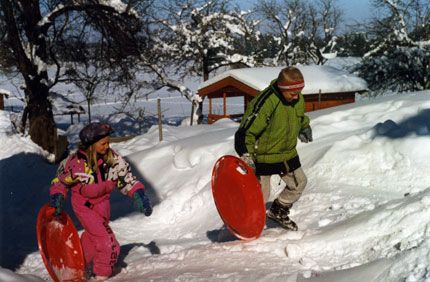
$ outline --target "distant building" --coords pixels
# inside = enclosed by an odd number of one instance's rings
[[[244,111],[250,100],[267,87],[274,78],[275,80],[283,67],[263,67],[261,68],[246,68],[229,70],[202,83],[199,87],[197,92],[200,97],[209,97],[209,107],[208,122],[212,123],[221,118],[237,118],[244,114],[227,114],[227,98],[236,97],[244,97]],[[362,93],[367,91],[367,83],[362,79],[350,73],[328,66],[314,65],[312,66],[297,66],[301,71],[304,77],[305,83],[305,87],[302,92],[305,99],[305,106],[307,112],[355,102],[355,97],[356,93]],[[214,113],[213,104],[213,99],[223,99],[223,106],[222,113]]]
[[[4,98],[8,98],[10,96],[10,92],[7,90],[1,89],[0,87],[0,110],[4,110]]]
[[[77,115],[78,122],[80,122],[80,115],[86,113],[83,107],[77,103],[69,99],[63,95],[59,94],[55,92],[50,92],[50,102],[51,100],[54,115],[70,115],[71,120],[71,124],[74,124],[74,120],[72,116]]]

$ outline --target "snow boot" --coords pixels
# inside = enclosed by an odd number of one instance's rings
[[[217,238],[217,242],[227,242],[237,240],[236,236],[234,235],[224,226],[224,227],[220,229]]]
[[[267,214],[268,217],[273,220],[279,224],[285,229],[295,231],[299,230],[298,229],[297,224],[289,218],[289,211],[292,206],[291,204],[289,205],[282,205],[278,200],[276,198]]]
[[[95,276],[92,271],[93,265],[91,262],[90,264],[86,264],[84,272],[84,281],[89,281]]]

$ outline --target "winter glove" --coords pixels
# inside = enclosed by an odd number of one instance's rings
[[[134,192],[133,197],[134,203],[136,208],[139,212],[144,213],[145,216],[150,216],[152,213],[152,207],[149,199],[146,195],[143,189],[139,189]]]
[[[312,130],[310,126],[307,127],[300,130],[298,138],[303,142],[306,143],[311,142],[313,141],[312,134]]]
[[[253,159],[249,153],[244,153],[240,158],[253,169],[254,173],[256,169],[256,168],[255,164],[253,160]]]
[[[50,198],[49,206],[55,208],[55,212],[54,214],[55,216],[59,216],[62,213],[63,209],[64,199],[64,195],[60,193],[56,193],[51,195]]]

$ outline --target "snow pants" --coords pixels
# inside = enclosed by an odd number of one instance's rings
[[[112,273],[113,268],[118,258],[120,250],[120,247],[111,228],[108,226],[108,220],[100,215],[97,211],[97,205],[95,205],[93,209],[88,208],[88,209],[85,213],[74,211],[85,230],[81,236],[81,242],[84,254],[86,264],[89,265],[92,261],[93,265],[93,274],[100,276],[105,276],[109,277]]]
[[[286,186],[282,192],[279,195],[277,199],[279,200],[281,204],[286,205],[290,205],[297,201],[300,197],[307,183],[307,179],[302,168],[300,167],[293,171],[294,172],[289,172],[283,175],[281,175],[281,179],[285,182]],[[269,200],[270,193],[270,181],[271,175],[263,175],[259,177],[265,203]]]

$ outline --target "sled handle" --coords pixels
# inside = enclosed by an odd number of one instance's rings
[[[249,173],[247,172],[249,172],[247,167],[240,162],[237,163],[236,172],[237,170],[240,174],[245,175]]]

